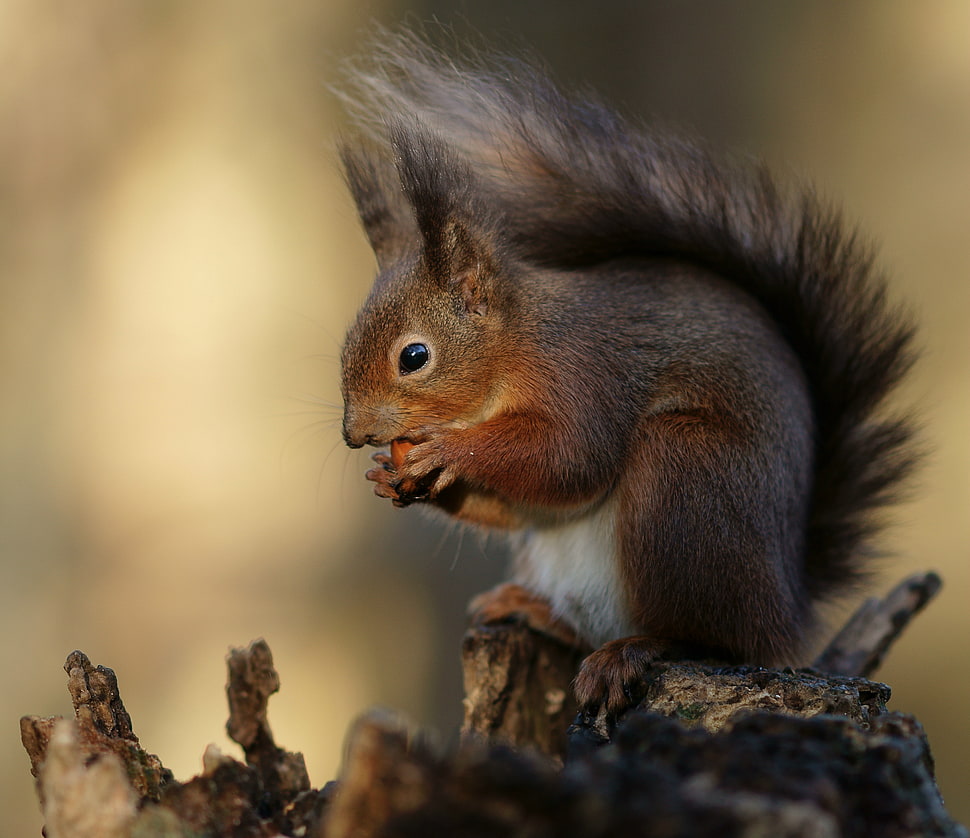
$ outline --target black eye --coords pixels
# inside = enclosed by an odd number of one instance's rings
[[[426,365],[430,357],[430,353],[428,348],[425,344],[419,343],[413,343],[404,347],[400,354],[399,363],[400,371],[403,376],[414,372],[420,369]]]

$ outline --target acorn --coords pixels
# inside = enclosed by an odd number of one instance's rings
[[[390,445],[390,458],[395,470],[400,470],[402,466],[405,456],[410,449],[414,447],[415,444],[405,439],[394,439]]]

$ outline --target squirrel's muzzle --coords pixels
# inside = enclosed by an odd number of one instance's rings
[[[380,446],[388,443],[398,435],[397,423],[382,415],[382,411],[368,409],[360,410],[350,404],[345,404],[342,431],[344,441],[351,448],[360,448],[366,445]]]

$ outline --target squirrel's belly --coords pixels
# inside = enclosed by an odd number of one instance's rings
[[[553,526],[529,529],[515,536],[515,581],[551,602],[555,614],[566,621],[595,647],[611,640],[635,634],[621,577],[616,545],[616,503],[610,499],[580,518]]]

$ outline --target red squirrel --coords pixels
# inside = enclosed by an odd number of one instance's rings
[[[347,178],[380,272],[347,337],[342,355],[343,437],[350,447],[393,445],[393,458],[380,451],[367,477],[394,505],[431,507],[470,524],[507,533],[513,547],[513,581],[475,600],[478,618],[493,621],[524,614],[535,627],[592,650],[574,682],[579,703],[616,710],[652,659],[677,654],[756,664],[794,664],[812,632],[817,604],[859,582],[877,523],[873,518],[913,463],[911,422],[876,411],[912,361],[912,323],[887,297],[869,249],[811,189],[782,189],[760,165],[722,160],[698,143],[637,127],[591,97],[569,98],[533,65],[507,58],[477,58],[461,67],[408,34],[387,39],[370,65],[356,69],[347,94],[363,130],[340,148]]]

